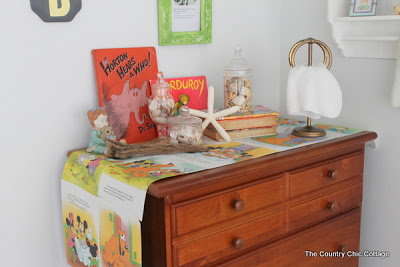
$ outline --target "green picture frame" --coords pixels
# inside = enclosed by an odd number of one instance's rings
[[[200,31],[194,31],[172,32],[172,0],[159,0],[158,3],[159,43],[160,46],[174,45],[197,44],[201,44],[212,43],[212,0],[197,0],[202,2],[200,2]]]

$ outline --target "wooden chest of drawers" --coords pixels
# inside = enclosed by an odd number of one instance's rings
[[[360,222],[365,142],[375,139],[377,134],[370,132],[364,132],[352,135],[218,168],[158,181],[149,186],[142,226],[143,266],[295,266],[313,265],[318,266],[357,266],[359,260],[354,257],[306,257],[306,251],[327,252],[358,250],[360,235]]]

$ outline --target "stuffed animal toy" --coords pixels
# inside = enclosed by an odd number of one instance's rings
[[[100,138],[104,140],[104,139],[108,138],[109,139],[116,140],[116,135],[114,133],[112,126],[105,126],[99,130],[101,131]]]
[[[189,95],[181,94],[179,96],[179,101],[175,103],[174,108],[174,116],[176,116],[180,115],[180,109],[183,105],[187,105],[190,99]]]

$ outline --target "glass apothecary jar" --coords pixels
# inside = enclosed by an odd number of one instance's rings
[[[230,62],[224,69],[224,107],[227,108],[234,106],[240,106],[239,112],[247,113],[252,111],[251,103],[252,93],[252,83],[253,71],[246,59],[242,57],[241,52],[241,47],[236,46],[234,50],[234,55]]]
[[[158,137],[160,139],[167,139],[167,118],[173,116],[174,106],[174,100],[170,92],[170,85],[164,81],[162,72],[157,72],[157,81],[151,86],[152,94],[148,101],[148,105],[149,111],[151,118],[155,123],[157,127]]]
[[[189,115],[189,108],[186,106],[182,106],[180,109],[180,116],[171,117],[167,119],[168,123],[168,137],[169,143],[175,144],[180,143],[190,144],[197,145],[202,144],[203,140],[202,120],[197,117]]]

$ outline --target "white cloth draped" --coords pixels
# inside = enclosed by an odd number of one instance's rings
[[[322,116],[330,118],[335,118],[340,114],[342,106],[342,94],[341,89],[337,81],[330,71],[325,67],[327,66],[321,64],[317,66],[301,66],[292,68],[289,73],[287,89],[287,110],[289,115],[300,115],[309,117],[313,119],[318,119]]]

